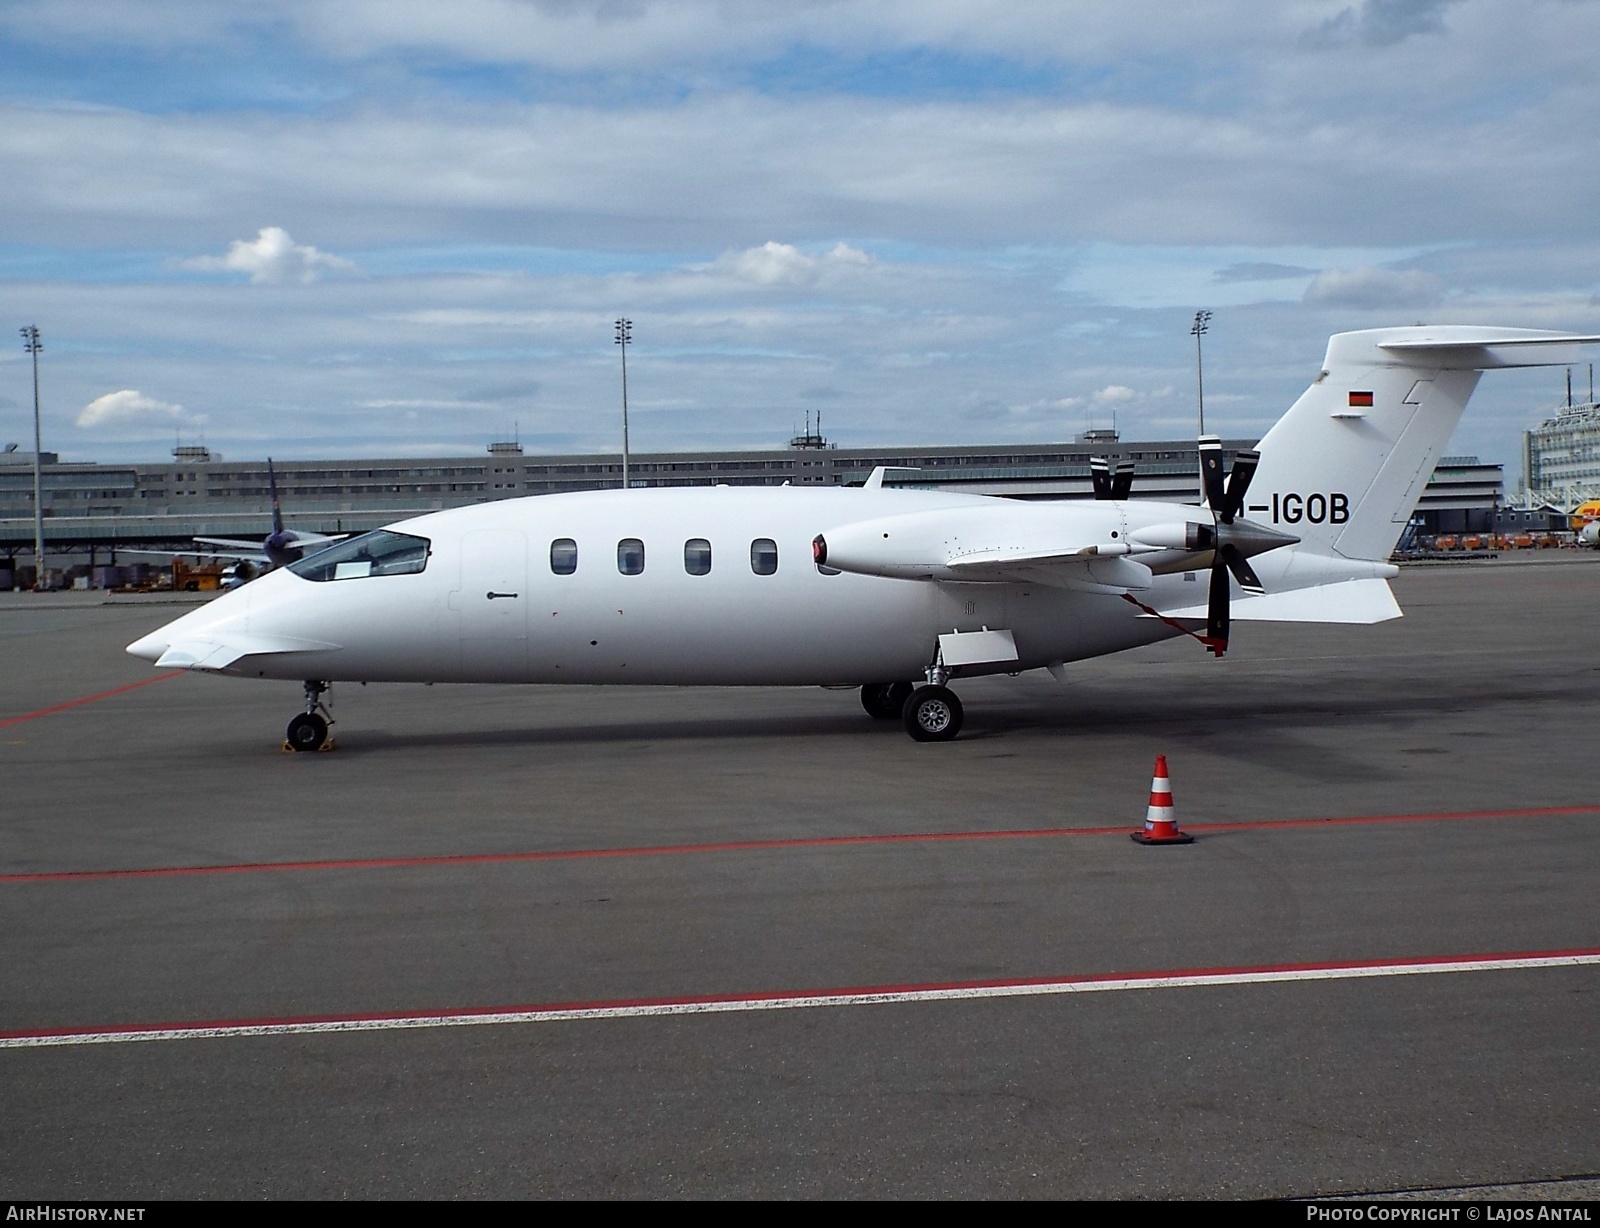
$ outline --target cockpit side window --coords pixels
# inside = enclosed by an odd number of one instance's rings
[[[430,552],[430,542],[423,538],[380,529],[337,544],[288,565],[290,570],[305,579],[317,582],[420,573],[425,569]]]

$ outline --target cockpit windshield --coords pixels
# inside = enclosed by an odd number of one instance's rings
[[[374,576],[420,573],[425,569],[431,546],[427,539],[380,529],[351,539],[289,564],[289,570],[305,579],[318,582],[363,578]]]

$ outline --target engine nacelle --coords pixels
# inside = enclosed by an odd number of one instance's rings
[[[1211,551],[1216,545],[1216,531],[1211,523],[1198,523],[1190,521],[1162,523],[1132,530],[1129,534],[1129,541],[1135,544],[1153,548],[1186,551],[1192,553]]]
[[[993,506],[965,506],[945,508],[849,523],[828,529],[812,542],[815,562],[853,573],[905,579],[973,580],[975,576],[951,569],[951,564],[980,555],[1001,551],[1017,553],[1098,542],[1114,545],[1123,525],[1119,514],[1107,505],[1081,504],[1047,508],[997,499]]]

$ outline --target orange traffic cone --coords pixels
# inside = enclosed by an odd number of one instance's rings
[[[1157,755],[1155,764],[1147,815],[1143,830],[1131,834],[1131,839],[1143,845],[1193,843],[1193,837],[1179,830],[1176,820],[1165,755]]]

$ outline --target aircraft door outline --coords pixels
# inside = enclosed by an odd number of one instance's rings
[[[527,613],[530,603],[527,535],[519,530],[494,528],[470,531],[462,538],[459,560],[459,583],[450,603],[459,612],[461,658],[464,671],[491,680],[522,680],[527,672]]]

